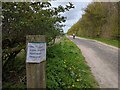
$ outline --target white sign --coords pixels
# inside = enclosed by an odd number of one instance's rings
[[[26,62],[29,63],[39,63],[43,61],[44,60],[46,60],[46,43],[44,42],[35,42],[31,43],[28,43],[27,50],[27,58]]]

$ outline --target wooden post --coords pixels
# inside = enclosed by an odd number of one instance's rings
[[[46,60],[41,61],[43,62],[37,63],[27,63],[26,61],[26,70],[27,82],[27,86],[28,90],[30,88],[46,88],[45,73],[46,64]],[[36,43],[34,42],[45,42],[46,40],[45,41],[45,36],[43,35],[29,35],[27,36],[26,37],[26,45],[28,45],[28,43],[32,42]],[[29,47],[26,47],[26,51],[28,48]]]

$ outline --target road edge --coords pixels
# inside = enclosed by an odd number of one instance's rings
[[[119,50],[120,48],[107,44],[100,41],[95,40],[91,39],[89,39],[81,37],[76,36],[76,38],[87,40],[95,41],[96,42],[104,45],[115,49]]]
[[[120,48],[117,48],[118,47],[112,46],[112,45],[109,45],[96,40],[93,40],[93,39],[86,39],[86,38],[78,37],[76,36],[77,39],[83,39],[83,40],[91,40],[91,41],[94,41],[100,44],[106,45],[105,46],[111,47],[111,48],[116,49],[118,50],[118,54],[120,49]],[[120,83],[119,81],[119,67],[118,67],[118,87],[117,88],[113,88],[113,89],[120,90],[119,83]],[[103,88],[100,87],[100,84],[99,81],[96,79],[96,76],[93,74],[93,72],[92,73],[96,81],[98,82],[98,84],[101,89],[100,90],[103,89]],[[73,37],[70,35],[65,36],[71,41],[73,42],[71,39],[68,38],[68,37]],[[85,55],[84,55],[83,52],[81,51],[83,56],[85,57],[85,60],[87,60]],[[88,62],[87,62],[87,65],[90,67],[91,70],[92,70],[89,64],[88,64]],[[78,46],[78,45],[76,45],[81,50],[81,47]],[[119,63],[118,63],[118,66],[119,66]],[[119,62],[119,61],[118,62]],[[108,88],[109,89],[109,88]],[[112,88],[111,89],[112,89]]]

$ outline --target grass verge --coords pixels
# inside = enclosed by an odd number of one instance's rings
[[[113,46],[120,48],[120,41],[118,40],[105,38],[99,38],[87,37],[81,37],[84,38],[91,39],[99,41]]]
[[[90,69],[87,65],[84,58],[81,53],[81,52],[75,44],[66,38],[64,38],[66,37],[62,38],[60,42],[56,43],[54,46],[47,48],[47,55],[46,72],[46,83],[47,88],[55,89],[59,90],[58,89],[62,90],[66,88],[97,88],[98,86],[98,85],[93,76],[91,73]],[[12,66],[13,68],[14,73],[10,73],[9,72],[10,76],[8,76],[8,81],[5,81],[3,84],[3,89],[16,89],[25,90],[26,86],[26,78],[25,59],[25,55],[26,55],[24,50],[22,50],[17,56],[15,59],[14,65]],[[5,73],[3,74],[8,74],[6,73]]]
[[[85,61],[85,59],[82,55],[80,49],[72,42],[66,38],[64,36],[61,41],[52,47],[48,49],[47,58],[47,76],[47,88],[61,88],[59,89],[68,88],[97,88],[98,86],[98,85],[93,76],[91,73],[90,69],[87,65]]]

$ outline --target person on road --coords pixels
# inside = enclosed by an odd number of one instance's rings
[[[75,39],[75,34],[73,34],[73,39]]]

